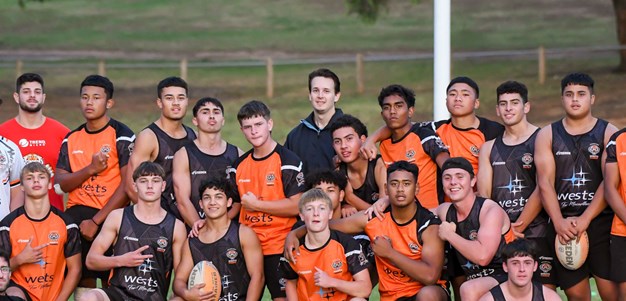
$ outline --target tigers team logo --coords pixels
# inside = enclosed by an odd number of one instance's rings
[[[532,162],[534,161],[533,156],[531,153],[526,153],[522,156],[521,160],[523,163],[523,168],[528,169],[530,169],[532,166]]]
[[[473,156],[478,157],[479,155],[479,149],[476,145],[472,145],[470,148],[470,152],[471,152]]]
[[[416,243],[412,242],[411,241],[408,245],[409,249],[410,249],[411,253],[415,254],[419,253],[419,247]]]
[[[159,237],[156,242],[158,246],[157,251],[161,252],[165,252],[165,249],[168,245],[168,241],[166,237]]]
[[[473,241],[476,240],[477,236],[477,230],[471,230],[469,234],[469,239]]]
[[[266,185],[271,186],[275,185],[275,183],[276,177],[274,173],[270,173],[266,175]]]
[[[410,160],[414,159],[415,155],[415,151],[412,149],[411,149],[406,152],[406,157],[409,161]]]
[[[339,259],[337,259],[333,261],[331,265],[334,272],[335,273],[340,273],[342,272],[342,268],[343,264],[341,260]]]
[[[49,240],[49,244],[52,245],[56,245],[59,243],[60,235],[57,231],[51,231],[48,236]]]
[[[228,248],[225,254],[228,259],[229,259],[228,262],[230,264],[236,264],[238,260],[237,261],[238,254],[237,250],[234,248]]]
[[[588,148],[588,151],[590,154],[589,158],[593,160],[597,160],[599,158],[598,154],[599,154],[601,150],[599,145],[596,143],[591,143]]]
[[[111,152],[111,148],[110,145],[106,144],[102,145],[102,146],[100,150],[101,153],[106,154],[107,154]]]

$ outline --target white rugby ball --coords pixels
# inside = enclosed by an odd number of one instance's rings
[[[220,298],[221,290],[222,290],[221,279],[219,272],[212,262],[208,261],[199,261],[192,269],[188,281],[188,290],[195,286],[199,284],[206,284],[201,290],[206,291],[213,291],[215,294],[215,298],[211,300],[217,300]]]
[[[570,270],[575,270],[579,268],[583,265],[586,260],[588,254],[589,248],[589,241],[588,237],[587,232],[583,232],[580,236],[579,242],[576,242],[576,239],[571,240],[565,244],[561,244],[560,240],[556,236],[555,243],[555,250],[556,256],[561,264],[566,268]]]

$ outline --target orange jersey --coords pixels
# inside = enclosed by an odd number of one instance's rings
[[[626,178],[626,134],[626,129],[622,129],[612,135],[606,147],[606,163],[617,163],[618,165],[620,179],[619,190],[622,201],[626,202],[626,181],[624,181]],[[611,231],[611,235],[622,236],[626,236],[626,224],[616,215],[614,215]]]
[[[432,122],[424,124],[435,130],[446,146],[449,146],[450,157],[462,157],[466,159],[472,164],[475,174],[478,175],[478,160],[480,148],[484,142],[494,139],[504,132],[504,127],[498,123],[481,117],[477,117],[480,122],[478,128],[472,128],[462,129],[454,127],[450,119],[436,122]]]
[[[438,190],[438,182],[436,158],[441,152],[448,152],[447,148],[434,131],[429,128],[420,126],[416,124],[403,137],[394,142],[391,138],[384,140],[380,143],[380,152],[386,167],[397,161],[404,160],[414,164],[418,167],[419,171],[418,178],[419,190],[416,196],[422,206],[428,209],[436,208],[443,199],[443,196],[439,197]]]
[[[282,256],[279,266],[279,271],[285,279],[292,280],[297,279],[297,286],[298,300],[332,300],[340,301],[349,300],[351,297],[345,293],[331,288],[322,288],[315,285],[314,275],[317,271],[317,268],[327,273],[330,277],[347,281],[353,281],[353,275],[367,269],[369,265],[365,255],[362,251],[360,245],[350,236],[337,231],[331,230],[329,241],[322,247],[315,249],[308,249],[305,245],[304,237],[300,240],[299,255],[295,264],[289,262]]]
[[[87,179],[82,185],[69,193],[67,208],[77,205],[82,205],[98,209],[103,208],[120,184],[121,180],[121,168],[128,163],[135,137],[132,131],[125,125],[111,118],[108,124],[103,128],[95,132],[89,132],[84,124],[67,135],[61,147],[57,168],[73,173],[82,169],[91,164],[93,154],[101,152],[109,155],[107,169],[100,173]]]
[[[228,171],[230,179],[234,180],[240,197],[250,191],[261,201],[269,202],[284,199],[304,191],[304,176],[302,172],[302,161],[292,152],[279,144],[267,157],[254,159],[252,150],[241,156]],[[296,216],[290,217],[280,217],[264,212],[251,212],[241,207],[239,222],[248,226],[255,231],[260,240],[264,255],[282,254],[285,239],[287,234],[296,221]]]
[[[390,211],[386,212],[382,221],[377,218],[370,219],[365,228],[365,232],[372,242],[377,236],[386,236],[390,238],[393,249],[412,260],[421,261],[423,242],[420,235],[430,226],[442,224],[441,222],[434,214],[418,205],[418,208],[413,219],[407,223],[403,224],[396,223]],[[379,289],[381,300],[386,301],[397,300],[398,298],[416,295],[424,285],[410,277],[388,260],[375,256],[377,270],[379,277]],[[440,280],[437,283],[445,288],[445,282]]]
[[[23,264],[13,271],[11,278],[14,282],[26,289],[31,298],[36,301],[56,300],[62,288],[66,266],[66,258],[76,255],[81,253],[80,234],[77,225],[61,211],[53,207],[47,216],[41,220],[34,220],[28,217],[24,207],[20,207],[0,222],[0,241],[3,249],[7,250],[11,257],[15,257],[23,251],[30,241],[32,248],[48,243],[49,245],[43,248],[43,259],[38,262]]]

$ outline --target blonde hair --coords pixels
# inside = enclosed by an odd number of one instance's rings
[[[305,205],[314,201],[323,201],[328,207],[332,209],[332,202],[328,195],[322,190],[318,188],[313,188],[303,193],[300,199],[298,205],[299,212],[302,213]]]

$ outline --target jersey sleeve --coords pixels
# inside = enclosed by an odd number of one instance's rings
[[[239,192],[237,185],[236,175],[237,173],[237,169],[240,163],[249,155],[251,155],[251,151],[248,151],[233,162],[232,166],[226,169],[227,178],[230,183],[231,189],[233,193],[237,197],[233,197],[233,202],[235,203],[239,203],[241,202]]]
[[[13,253],[12,252],[12,248],[10,238],[10,220],[12,220],[12,214],[9,214],[8,216],[3,219],[0,223],[0,244],[1,248],[9,254]]]
[[[423,127],[418,124],[412,126],[411,131],[416,134],[420,137],[422,147],[425,153],[434,161],[439,154],[443,152],[449,153],[448,148],[441,139],[432,128],[427,127]]]
[[[283,278],[290,280],[298,279],[298,274],[296,273],[291,265],[285,257],[281,257],[279,263],[278,269],[279,275]]]
[[[299,193],[303,192],[305,189],[305,183],[304,174],[302,170],[303,164],[301,160],[293,152],[289,151],[285,148],[283,148],[280,153],[281,159],[281,170],[283,185],[284,193],[286,197],[290,197]]]
[[[18,186],[20,183],[20,175],[23,168],[25,164],[24,163],[23,157],[18,147],[12,141],[10,144],[12,149],[14,153],[14,157],[12,159],[12,165],[10,169],[10,186],[13,187]]]
[[[118,159],[120,168],[125,166],[128,164],[130,156],[132,153],[134,146],[135,134],[126,126],[118,122],[116,126],[116,146],[118,155]]]
[[[503,134],[504,130],[504,126],[499,123],[485,118],[479,117],[480,123],[478,129],[483,133],[486,142],[487,141],[494,139],[499,136]]]
[[[428,210],[420,206],[417,211],[418,216],[417,220],[419,221],[419,225],[417,229],[417,235],[419,243],[422,244],[423,242],[421,237],[424,230],[431,226],[436,225],[440,225],[441,221],[435,214]]]
[[[363,270],[368,268],[370,264],[366,257],[364,252],[361,246],[352,236],[346,235],[342,233],[339,237],[340,242],[344,248],[345,252],[346,261],[348,265],[348,269],[353,276]]]
[[[619,136],[624,133],[626,129],[623,129],[613,134],[610,139],[606,146],[606,152],[607,156],[606,159],[606,163],[616,163],[617,161],[617,149],[616,144]]]
[[[81,254],[81,242],[79,229],[76,223],[75,223],[68,218],[63,218],[66,222],[67,236],[67,240],[64,247],[64,254],[66,258],[70,257],[77,254]]]
[[[63,141],[60,149],[56,167],[56,169],[61,169],[71,173],[72,172],[69,160],[68,143],[68,135]]]

